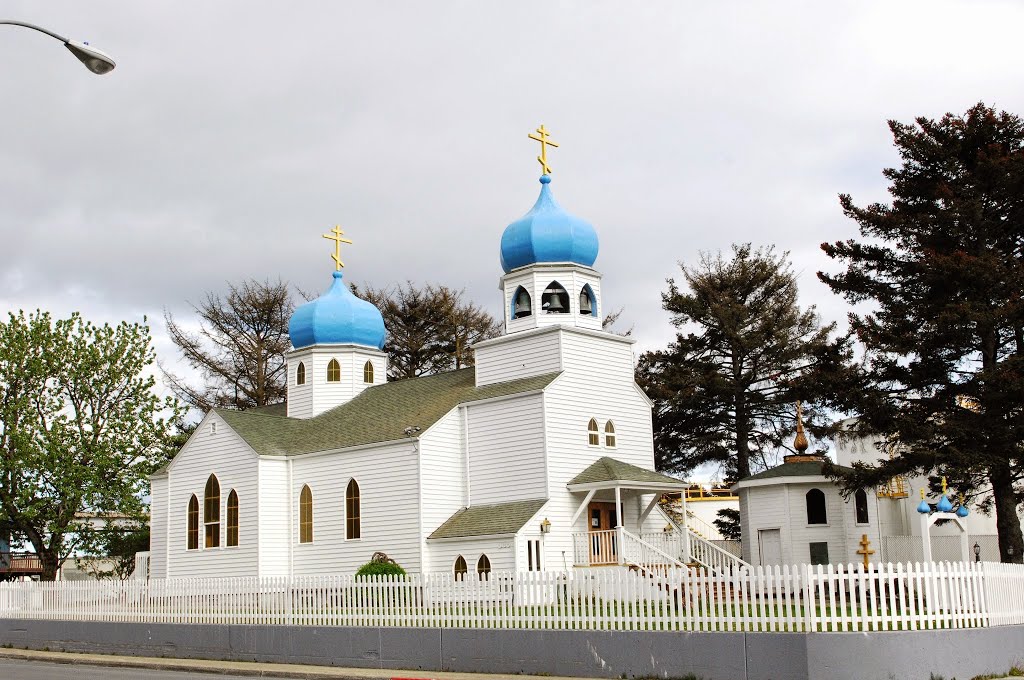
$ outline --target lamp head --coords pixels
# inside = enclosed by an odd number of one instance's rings
[[[116,65],[114,61],[111,57],[100,50],[93,48],[86,43],[73,40],[69,40],[65,43],[65,47],[70,51],[92,72],[99,75],[105,74],[113,70]]]

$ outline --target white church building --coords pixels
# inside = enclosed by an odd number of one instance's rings
[[[290,322],[287,403],[246,411],[214,410],[207,415],[173,460],[151,477],[151,577],[263,576],[351,573],[381,550],[410,572],[469,572],[550,570],[659,561],[680,565],[690,560],[692,535],[657,507],[662,492],[684,490],[685,483],[654,471],[651,403],[634,381],[633,340],[602,330],[602,277],[593,267],[599,248],[593,226],[565,212],[552,197],[549,175],[544,174],[535,207],[505,229],[501,242],[504,335],[476,344],[474,368],[388,383],[384,325],[379,310],[350,293],[339,267],[326,294],[298,308]]]

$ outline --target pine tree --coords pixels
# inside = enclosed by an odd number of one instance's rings
[[[730,480],[747,477],[753,467],[765,468],[772,454],[785,446],[795,426],[795,400],[802,399],[810,403],[805,413],[809,429],[821,436],[828,430],[820,407],[828,403],[835,383],[846,375],[843,368],[850,352],[844,340],[829,341],[834,325],[821,326],[813,307],[802,311],[797,304],[797,284],[785,253],[777,256],[771,248],[752,249],[751,244],[733,245],[731,260],[703,254],[698,267],[681,266],[688,291],[684,293],[671,278],[668,291],[662,295],[663,305],[680,331],[668,350],[643,354],[638,366],[637,379],[655,402],[654,413],[656,464],[661,471],[686,472],[704,463],[719,463]]]
[[[873,484],[907,472],[933,472],[949,476],[959,490],[977,499],[989,496],[995,509],[1002,561],[1022,562],[1024,544],[1016,510],[1024,482],[1024,260],[1024,125],[1019,117],[978,103],[962,116],[947,114],[938,121],[920,117],[914,125],[888,122],[903,165],[884,170],[893,203],[857,207],[849,195],[839,196],[845,214],[857,222],[862,239],[821,245],[826,254],[847,266],[841,274],[818,273],[821,280],[852,303],[868,303],[870,312],[850,315],[851,327],[865,348],[870,388],[853,396],[852,404],[861,414],[860,433],[883,435],[896,455],[876,466],[857,466],[855,473],[841,478],[848,489]]]

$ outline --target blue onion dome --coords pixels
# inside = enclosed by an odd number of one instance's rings
[[[501,240],[501,265],[506,273],[521,267],[542,262],[572,262],[591,267],[598,255],[598,240],[596,232],[591,224],[564,211],[555,200],[550,190],[550,175],[543,175],[540,179],[542,187],[536,203],[528,213],[506,227]]]
[[[356,344],[383,349],[386,331],[381,313],[374,305],[355,296],[343,282],[341,271],[334,271],[334,280],[329,290],[320,297],[302,305],[293,314],[289,323],[289,333],[293,347],[297,349],[316,344]]]
[[[956,515],[962,518],[968,517],[969,513],[969,509],[964,505],[960,505],[956,511]]]
[[[917,507],[917,511],[922,514],[927,514],[931,512],[930,504],[923,498],[922,499]]]
[[[951,511],[953,507],[951,502],[945,493],[943,494],[940,499],[937,505],[937,508],[939,512],[947,513]]]

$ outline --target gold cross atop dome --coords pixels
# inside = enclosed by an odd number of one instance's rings
[[[551,168],[547,165],[546,154],[546,148],[550,146],[558,148],[559,144],[554,142],[549,139],[549,133],[546,129],[542,123],[536,130],[537,134],[531,133],[527,136],[533,140],[541,143],[541,155],[536,158],[541,163],[543,174],[551,174]]]
[[[341,243],[352,244],[353,242],[347,238],[343,238],[344,233],[339,224],[335,225],[331,232],[327,234],[322,234],[323,238],[329,239],[335,241],[335,251],[331,256],[335,263],[336,267],[336,271],[339,271],[345,266],[341,259]]]

